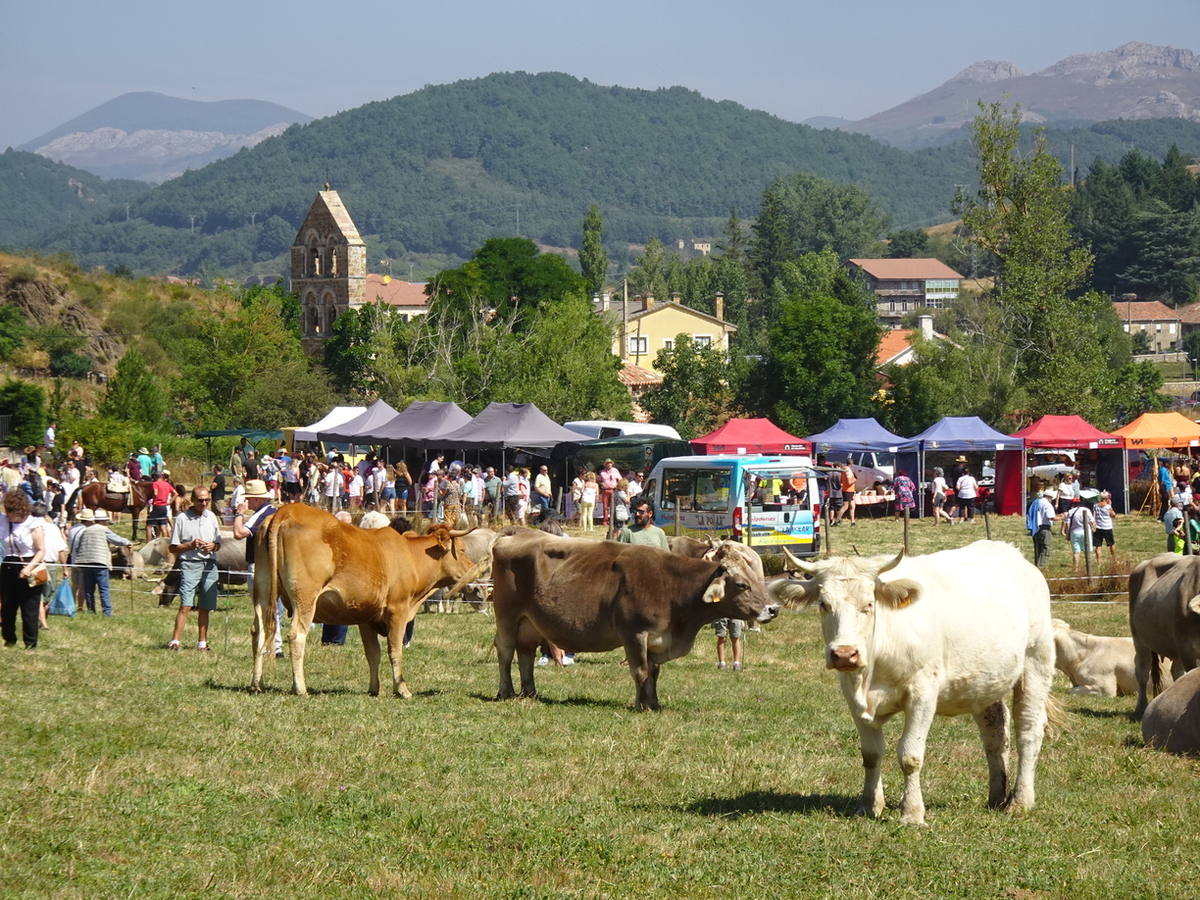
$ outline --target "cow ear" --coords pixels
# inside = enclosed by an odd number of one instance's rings
[[[1192,597],[1187,603],[1187,611],[1194,615],[1200,615],[1200,595]]]
[[[451,536],[450,529],[445,526],[438,527],[436,536],[440,547],[444,550],[449,551],[453,543],[453,539]]]
[[[724,565],[718,565],[711,578],[710,583],[702,596],[702,602],[707,603],[719,603],[725,598],[725,580],[723,576],[727,573]]]
[[[893,609],[903,609],[920,599],[921,593],[921,587],[919,583],[910,579],[896,579],[896,580],[884,583],[877,583],[876,598],[879,603]]]
[[[819,588],[815,580],[803,580],[783,579],[771,583],[768,592],[771,599],[780,603],[789,608],[804,608],[815,602],[819,596]]]

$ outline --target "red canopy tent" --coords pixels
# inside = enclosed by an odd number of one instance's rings
[[[1122,435],[1105,433],[1076,415],[1063,416],[1047,415],[1012,435],[1025,439],[1026,448],[1048,448],[1058,450],[1097,450],[1095,487],[1111,492],[1114,510],[1120,513],[1128,512],[1128,474],[1123,452],[1126,442]],[[1017,451],[999,452],[997,463],[997,478],[1002,467],[1019,473],[1024,463],[1024,454]],[[1020,483],[1024,494],[1025,478],[1017,478]]]
[[[713,432],[690,442],[695,452],[700,455],[733,454],[781,454],[812,455],[812,442],[789,434],[765,418],[752,419],[732,419]]]

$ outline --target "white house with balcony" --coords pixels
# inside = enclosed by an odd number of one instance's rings
[[[958,297],[963,276],[938,259],[852,259],[847,262],[850,271],[862,277],[867,289],[877,296],[876,309],[880,320],[891,329],[900,328],[901,319],[905,314],[921,309],[942,309]]]

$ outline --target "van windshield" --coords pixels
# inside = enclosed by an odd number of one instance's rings
[[[668,468],[663,470],[663,493],[660,508],[674,510],[678,499],[683,510],[694,511],[728,511],[731,485],[731,468],[702,469],[690,468]]]

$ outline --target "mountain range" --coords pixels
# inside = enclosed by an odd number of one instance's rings
[[[964,139],[965,127],[978,112],[978,101],[1020,103],[1026,122],[1037,124],[1125,119],[1177,118],[1200,123],[1200,58],[1188,50],[1131,41],[1111,51],[1072,55],[1038,72],[1027,74],[1011,63],[999,61],[978,61],[938,87],[897,106],[864,119],[834,126],[869,135],[899,148],[915,149]]]
[[[150,92],[132,92],[119,96],[18,147],[106,178],[124,178],[160,183],[223,158],[283,132],[290,124],[312,122],[312,117],[273,103],[258,100],[192,101]]]

